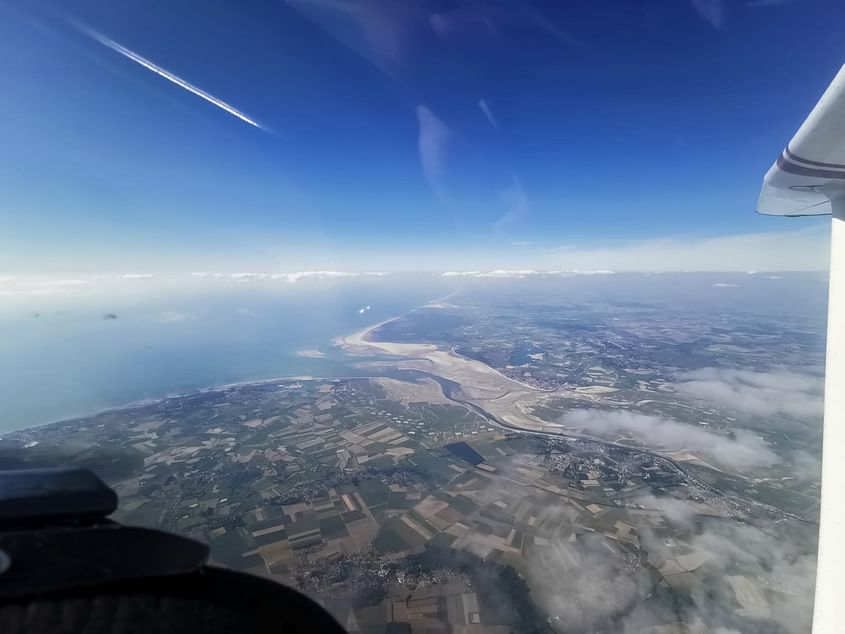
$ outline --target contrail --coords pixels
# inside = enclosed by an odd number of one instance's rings
[[[262,130],[267,131],[263,126],[245,114],[221,100],[200,89],[114,41],[82,25],[75,25],[83,32],[96,41],[153,72],[214,105],[246,123]]]

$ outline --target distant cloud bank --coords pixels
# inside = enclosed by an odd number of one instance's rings
[[[589,270],[585,271],[577,270],[560,271],[556,270],[545,271],[525,270],[506,270],[500,269],[489,271],[450,271],[442,273],[442,277],[461,277],[484,278],[494,278],[517,279],[529,277],[563,277],[581,275],[611,275],[616,272],[608,270]]]
[[[383,276],[388,274],[384,272],[367,272],[361,273],[357,272],[335,271],[326,270],[324,271],[305,271],[286,273],[248,272],[233,273],[207,272],[195,272],[190,274],[193,278],[202,279],[225,279],[239,281],[264,280],[280,280],[295,283],[304,279],[338,279],[365,276]]]
[[[97,274],[66,278],[57,273],[55,280],[50,275],[0,275],[0,296],[37,296],[79,294],[91,291],[116,291],[139,292],[142,290],[173,289],[186,284],[202,284],[206,281],[221,284],[237,283],[288,284],[311,282],[410,276],[459,280],[493,280],[560,279],[584,276],[611,276],[622,274],[661,275],[661,271],[620,271],[603,268],[532,269],[528,268],[463,269],[433,271],[409,270],[401,272],[369,271],[315,270],[282,272],[262,271],[196,271],[189,273],[137,273]],[[714,288],[728,289],[745,286],[745,282],[721,281],[717,277],[708,279],[703,283]],[[748,275],[759,279],[780,280],[782,276],[749,271]],[[819,282],[826,281],[825,273],[820,273]],[[685,273],[665,271],[668,275]]]

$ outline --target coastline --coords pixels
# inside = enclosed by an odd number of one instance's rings
[[[355,354],[373,348],[392,356],[424,356],[433,352],[438,352],[449,355],[470,364],[481,364],[490,371],[499,376],[502,380],[516,384],[530,391],[550,394],[558,390],[540,388],[507,376],[495,368],[482,362],[463,355],[455,351],[454,347],[450,346],[448,352],[444,352],[440,347],[434,344],[422,343],[406,343],[373,341],[370,336],[374,331],[386,324],[399,319],[421,308],[441,308],[440,300],[436,300],[398,316],[383,321],[349,335],[335,338],[333,343],[345,350],[350,354]]]
[[[338,337],[334,342],[351,355],[363,355],[386,354],[397,357],[396,368],[402,370],[417,370],[455,383],[460,387],[461,401],[484,412],[501,425],[527,432],[560,434],[565,429],[560,425],[539,420],[525,413],[525,405],[556,392],[558,390],[543,390],[506,376],[494,368],[480,361],[460,355],[451,348],[445,350],[435,344],[385,342],[373,341],[370,335],[381,326],[413,312],[407,313],[379,323],[345,337]],[[436,303],[430,302],[423,307]]]
[[[434,344],[408,344],[372,341],[369,337],[373,332],[382,326],[407,316],[418,310],[426,308],[442,308],[448,306],[444,302],[459,292],[455,291],[443,297],[431,300],[419,306],[350,334],[337,337],[331,341],[334,345],[343,349],[347,347],[375,347],[392,354],[401,355],[405,353],[404,349],[397,352],[389,352],[403,346],[417,347],[421,346],[427,349],[438,349]]]
[[[219,384],[211,384],[191,390],[169,392],[160,396],[126,401],[118,404],[92,408],[79,413],[71,414],[57,418],[0,431],[0,440],[14,434],[30,432],[39,428],[91,418],[103,414],[153,405],[173,399],[183,398],[198,394],[223,391],[229,389],[271,383],[279,381],[314,380],[332,380],[358,378],[367,378],[363,376],[325,376],[290,374],[282,374],[266,378],[245,380]],[[372,345],[366,338],[372,331],[385,324],[405,316],[418,309],[446,300],[456,293],[452,293],[444,297],[432,300],[422,305],[347,335],[341,335],[330,339],[329,343],[345,351],[345,345],[356,345],[365,346]],[[290,354],[310,358],[324,358],[314,355],[302,355],[300,350]]]
[[[395,368],[414,370],[437,375],[460,385],[462,393],[479,407],[484,403],[484,408],[510,425],[518,425],[525,431],[546,432],[550,428],[560,429],[558,425],[537,421],[528,417],[516,406],[518,401],[535,398],[554,391],[542,390],[506,376],[494,368],[480,361],[458,354],[453,349],[445,350],[435,344],[386,342],[373,341],[371,336],[378,328],[424,308],[444,308],[450,305],[446,303],[457,291],[349,334],[335,337],[329,341],[353,361],[363,364],[359,367],[366,368],[366,357],[384,355],[396,358]],[[375,378],[369,375],[329,376],[290,374],[279,374],[271,377],[208,385],[200,388],[166,393],[158,397],[144,398],[93,409],[51,420],[0,431],[0,439],[17,434],[31,432],[40,428],[93,418],[99,415],[155,405],[169,400],[251,386],[287,381],[339,380],[357,378]],[[298,351],[292,354],[304,356]]]
[[[184,392],[173,392],[160,397],[135,400],[116,405],[90,410],[86,413],[64,417],[50,421],[42,422],[6,431],[0,431],[0,439],[13,434],[29,431],[44,427],[86,419],[110,412],[116,412],[154,405],[173,399],[184,398],[199,394],[218,392],[234,388],[273,383],[279,381],[310,380],[321,380],[320,377],[304,376],[278,376],[270,378],[250,380],[221,384],[216,384]]]

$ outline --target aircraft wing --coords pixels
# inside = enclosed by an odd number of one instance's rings
[[[819,101],[778,158],[765,175],[756,210],[762,214],[789,216],[822,215],[831,213],[830,200],[826,192],[842,190],[845,186],[845,145],[842,141],[845,137],[845,66],[843,66]]]

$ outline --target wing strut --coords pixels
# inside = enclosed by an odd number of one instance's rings
[[[816,582],[813,629],[814,634],[834,634],[845,632],[845,603],[842,599],[845,588],[845,449],[845,67],[843,67],[765,177],[758,204],[758,211],[766,214],[791,216],[831,214],[829,293],[826,356],[821,500],[818,560]]]

